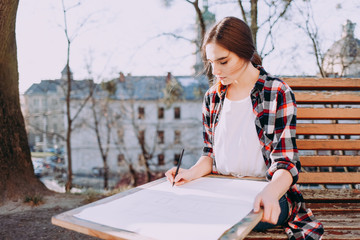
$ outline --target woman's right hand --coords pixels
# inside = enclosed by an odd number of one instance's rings
[[[180,168],[176,177],[175,176],[176,170],[176,167],[173,167],[166,172],[165,175],[166,176],[168,181],[172,184],[175,183],[174,185],[177,186],[179,186],[191,181],[192,180],[194,179],[192,172],[190,169],[184,169]],[[175,177],[175,179],[173,178]]]

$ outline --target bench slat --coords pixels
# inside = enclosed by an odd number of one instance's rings
[[[330,214],[336,212],[337,215],[342,215],[346,214],[349,215],[348,218],[350,221],[350,214],[353,218],[358,217],[360,220],[360,204],[358,200],[356,201],[358,202],[350,202],[352,203],[344,202],[339,202],[341,203],[335,202],[328,202],[322,201],[324,202],[307,202],[306,205],[307,207],[311,208],[313,212],[320,212],[321,215]],[[360,224],[359,227],[360,229]]]
[[[327,231],[325,226],[325,233],[322,238],[322,240],[360,240],[360,230],[354,229],[330,229]],[[258,232],[252,231],[244,240],[251,239],[274,240],[281,239],[288,239],[283,229],[276,229],[272,230],[268,230],[265,232]]]
[[[320,166],[318,167],[331,166],[341,166],[356,167],[360,167],[360,156],[300,156],[300,161],[302,166],[305,167],[315,167]]]
[[[360,173],[358,172],[302,172],[300,173],[299,174],[299,179],[298,183],[307,184],[355,184],[360,183]]]
[[[319,90],[328,89],[342,89],[359,90],[360,88],[360,79],[358,78],[283,78],[284,81],[293,89],[321,89]]]
[[[340,199],[344,202],[349,202],[353,201],[360,202],[360,190],[358,189],[300,189],[304,197],[306,203],[307,202],[322,202],[326,201],[339,202]]]
[[[331,91],[296,91],[295,94],[296,101],[297,103],[318,104],[327,104],[325,103],[334,104],[356,104],[360,103],[360,94],[359,92],[355,92],[335,91],[329,92]]]
[[[332,120],[337,119],[353,119],[357,120],[360,119],[360,108],[298,108],[297,111],[297,119],[328,119]]]
[[[322,139],[312,140],[314,139],[308,140],[310,139],[299,139],[295,142],[297,142],[297,146],[299,150],[360,150],[360,140],[336,139],[325,139],[327,140]]]
[[[359,135],[360,133],[360,124],[308,124],[304,123],[306,124],[297,124],[296,133],[302,135]]]

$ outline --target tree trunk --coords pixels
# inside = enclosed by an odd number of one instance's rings
[[[258,0],[251,0],[251,27],[252,35],[254,43],[255,48],[257,49],[257,40],[258,22],[258,15],[257,17],[258,11]]]
[[[2,0],[0,3],[0,140],[0,203],[9,200],[17,200],[29,196],[33,196],[36,194],[44,194],[48,192],[43,184],[35,177],[31,159],[30,150],[28,144],[24,121],[20,106],[18,84],[18,69],[15,30],[16,15],[18,4],[18,0]]]
[[[72,158],[71,145],[71,141],[72,125],[70,101],[71,97],[71,76],[69,64],[70,43],[68,40],[67,62],[67,66],[66,64],[67,70],[67,92],[66,96],[67,124],[66,147],[67,145],[67,160],[68,168],[67,177],[67,181],[65,185],[65,189],[68,194],[71,190],[72,186]]]

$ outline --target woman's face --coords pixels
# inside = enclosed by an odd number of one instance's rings
[[[234,53],[230,51],[215,43],[208,43],[205,48],[207,59],[212,67],[212,72],[215,77],[224,85],[228,85],[232,83],[237,82],[241,79],[241,76],[245,69],[248,62],[239,57]]]

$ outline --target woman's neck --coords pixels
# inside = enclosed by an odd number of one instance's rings
[[[241,75],[240,75],[238,80],[230,84],[228,88],[226,97],[231,100],[235,101],[243,99],[247,97],[250,93],[258,79],[260,71],[256,68],[249,62]]]

